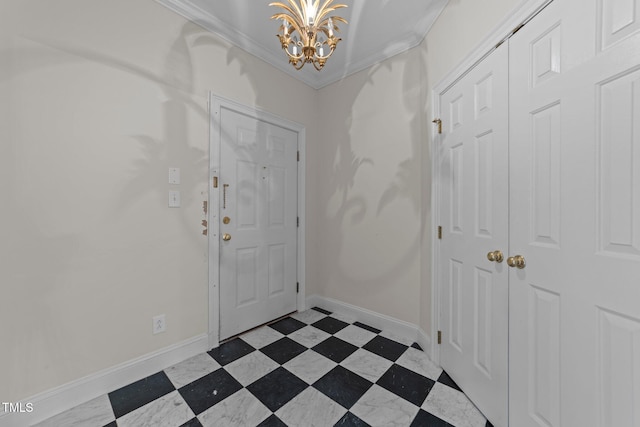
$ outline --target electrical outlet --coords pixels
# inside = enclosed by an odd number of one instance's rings
[[[153,334],[156,334],[161,333],[166,331],[166,321],[165,314],[161,314],[153,317]]]

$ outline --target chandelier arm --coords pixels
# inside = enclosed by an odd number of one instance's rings
[[[302,49],[303,45],[301,41],[296,42],[298,43],[293,42],[290,44],[292,44],[299,47],[301,52],[299,55],[295,55],[291,53],[288,49],[288,44],[286,48],[283,45],[283,49],[289,57],[291,59],[298,60],[302,60],[304,57],[304,53]]]
[[[281,20],[284,19],[293,27],[293,29],[299,33],[302,33],[300,22],[294,17],[289,15],[285,13],[280,13],[272,16],[271,19]]]
[[[342,8],[346,8],[347,6],[343,4],[339,4],[319,11],[318,13],[317,20],[319,21],[325,18],[329,13],[333,12],[337,9]]]
[[[288,0],[289,4],[291,5],[294,10],[295,8],[296,13],[292,13],[292,15],[296,16],[297,15],[302,20],[304,19],[304,15],[297,2],[293,0]],[[304,5],[302,5],[303,7],[304,9]]]

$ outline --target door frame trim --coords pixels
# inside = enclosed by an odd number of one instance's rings
[[[209,106],[209,161],[208,194],[209,204],[207,216],[208,224],[208,334],[209,348],[219,347],[220,317],[220,297],[219,293],[220,269],[220,227],[218,214],[220,209],[220,190],[213,188],[213,177],[219,177],[220,166],[220,151],[221,143],[219,134],[220,124],[220,110],[224,108],[270,123],[297,133],[297,142],[300,155],[297,164],[297,208],[299,220],[299,226],[297,232],[297,281],[299,285],[299,291],[297,295],[297,310],[302,311],[306,309],[305,263],[306,223],[305,198],[306,170],[306,130],[304,126],[276,115],[254,106],[250,107],[216,95],[210,91],[208,100]]]
[[[507,42],[517,26],[528,21],[554,0],[523,0],[454,68],[441,79],[431,90],[431,109],[434,118],[441,118],[440,99],[445,92],[499,45],[503,42]],[[431,284],[431,326],[430,330],[431,338],[430,356],[435,363],[440,364],[440,348],[436,339],[437,333],[441,329],[440,320],[440,298],[442,285],[439,281],[440,272],[439,267],[440,257],[437,233],[434,232],[440,224],[439,214],[440,210],[440,155],[439,150],[441,139],[438,133],[437,126],[433,126],[431,134],[431,204],[432,208],[431,223]]]

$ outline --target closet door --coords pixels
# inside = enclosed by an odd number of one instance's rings
[[[439,244],[440,299],[442,340],[440,358],[443,367],[485,415],[497,427],[505,426],[507,421],[508,289],[508,269],[498,252],[502,252],[506,260],[508,237],[508,110],[507,82],[508,51],[505,43],[471,70],[441,96],[442,132],[438,157],[440,161],[440,193],[439,214],[442,226],[442,239]],[[487,259],[490,252],[494,261]]]
[[[640,426],[640,65],[640,0],[556,0],[510,39],[510,256],[523,255],[524,268],[510,267],[510,425],[516,427],[542,426],[549,427],[567,426],[632,427]]]

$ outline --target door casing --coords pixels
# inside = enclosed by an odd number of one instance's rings
[[[297,281],[299,285],[299,292],[297,296],[297,310],[302,311],[306,309],[305,293],[305,213],[306,131],[304,126],[255,107],[250,107],[216,95],[211,91],[208,99],[210,118],[210,143],[208,193],[209,199],[208,214],[208,263],[209,267],[208,282],[208,328],[209,348],[219,347],[220,315],[220,217],[221,187],[214,188],[213,182],[215,178],[220,176],[220,150],[221,146],[220,133],[220,110],[224,108],[262,120],[298,133],[298,142],[299,160],[297,165],[298,183],[297,205],[299,221],[297,244]]]

